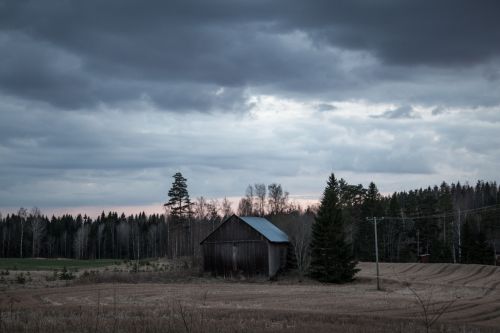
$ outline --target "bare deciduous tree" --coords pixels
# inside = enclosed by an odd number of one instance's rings
[[[302,215],[297,217],[296,221],[292,225],[290,235],[290,241],[293,248],[297,265],[297,268],[300,274],[303,275],[308,271],[310,262],[310,248],[309,248],[311,240],[311,228],[313,219],[306,215]]]
[[[252,215],[253,210],[251,202],[245,197],[246,198],[241,198],[238,205],[238,215],[243,216],[248,216]]]
[[[78,260],[79,259],[85,258],[88,246],[87,247],[88,235],[88,225],[84,224],[82,224],[78,230],[77,230],[73,245],[74,249],[75,256]]]
[[[215,229],[215,224],[218,222],[219,218],[219,213],[218,215],[219,208],[219,204],[217,200],[216,199],[212,199],[208,205],[207,203],[208,219],[212,225],[212,230]]]
[[[23,255],[23,251],[24,231],[25,225],[27,218],[27,211],[25,208],[21,207],[18,212],[18,216],[20,221],[20,256],[22,259]]]
[[[292,254],[299,273],[302,277],[308,272],[310,261],[310,244],[311,240],[312,226],[314,219],[314,215],[310,213],[301,213],[297,211],[292,214],[283,215],[275,215],[271,217],[272,223],[284,231],[289,237],[291,249],[290,255]]]
[[[32,239],[32,257],[39,257],[40,248],[40,244],[44,234],[45,230],[45,225],[42,216],[41,211],[36,207],[31,208],[31,217]]]
[[[207,216],[207,200],[202,196],[197,198],[195,204],[194,208],[195,218],[200,221],[206,220]]]
[[[451,299],[444,301],[439,302],[433,300],[433,289],[427,291],[427,296],[422,295],[414,288],[408,283],[406,285],[415,298],[418,305],[421,311],[421,317],[427,333],[431,332],[432,327],[440,317],[444,315],[451,306],[459,299],[456,295]]]
[[[255,199],[254,188],[250,185],[248,185],[246,191],[245,190],[245,195],[247,203],[249,210],[248,214],[245,215],[253,215],[254,206],[255,202],[254,203]]]
[[[283,190],[280,184],[274,183],[268,186],[268,193],[269,213],[273,215],[279,214],[284,212],[287,206],[288,199],[289,193]]]
[[[256,207],[256,211],[259,216],[264,216],[265,212],[266,189],[266,188],[265,184],[256,184],[254,185],[255,189],[255,194],[257,198]]]
[[[135,260],[139,260],[140,258],[140,228],[137,220],[135,223],[131,225],[132,241],[133,256]],[[170,242],[170,239],[167,240]]]
[[[226,198],[228,197],[224,197],[221,206],[223,218],[224,219],[232,215],[233,213],[231,206],[231,202]]]

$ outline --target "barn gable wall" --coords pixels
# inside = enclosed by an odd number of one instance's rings
[[[205,271],[210,271],[216,274],[227,276],[237,274],[241,274],[249,276],[258,275],[273,276],[286,262],[286,243],[275,243],[271,242],[259,232],[235,215],[233,215],[203,240],[201,244],[203,251],[203,266]],[[283,259],[283,253],[285,253],[285,262]]]
[[[286,263],[287,249],[287,244],[279,243],[268,243],[268,254],[269,276],[273,276],[281,269],[285,268]]]
[[[267,243],[262,241],[257,242],[217,243],[203,243],[203,258],[204,270],[213,272],[219,275],[227,276],[235,274],[254,275],[268,275],[268,255]]]
[[[204,240],[204,243],[216,242],[229,241],[247,241],[252,240],[265,241],[266,239],[259,233],[244,222],[239,219],[233,215],[230,219],[226,221],[218,228]]]

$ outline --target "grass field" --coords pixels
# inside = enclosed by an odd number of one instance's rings
[[[47,259],[39,258],[41,259],[25,258],[2,258],[0,261],[0,270],[24,270],[28,271],[49,270],[61,270],[64,266],[68,269],[82,269],[103,267],[122,263],[122,261],[114,259],[87,260],[65,259]]]
[[[188,276],[180,260],[177,267],[180,278],[165,283],[177,271],[143,271],[138,273],[101,269],[95,278],[90,280],[75,279],[67,283],[53,284],[60,281],[47,282],[47,286],[13,283],[0,290],[0,332],[123,332],[127,333],[162,332],[281,332],[350,333],[415,332],[437,332],[487,333],[500,332],[500,267],[476,265],[440,264],[380,264],[382,291],[375,290],[375,267],[374,263],[360,263],[361,270],[355,282],[341,285],[323,284],[305,279],[301,283],[288,276],[279,277],[276,281],[211,278],[207,276]],[[129,277],[136,277],[132,283],[125,283]],[[158,277],[160,282],[150,283],[153,277]]]

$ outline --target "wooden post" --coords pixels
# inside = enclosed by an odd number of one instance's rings
[[[377,223],[377,217],[373,217],[371,218],[367,218],[367,220],[373,222],[374,224],[374,230],[375,246],[376,266],[376,276],[377,286],[377,290],[381,290],[380,285],[379,262],[378,243]],[[382,220],[384,219],[383,217],[378,220]]]
[[[375,246],[376,262],[377,288],[377,290],[382,290],[380,289],[379,270],[379,263],[378,244],[377,225],[377,219],[378,218],[374,217],[374,222],[375,240]]]

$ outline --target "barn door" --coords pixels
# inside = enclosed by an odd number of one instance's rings
[[[232,267],[233,271],[237,271],[238,270],[237,265],[237,244],[235,243],[233,243],[232,252]]]

